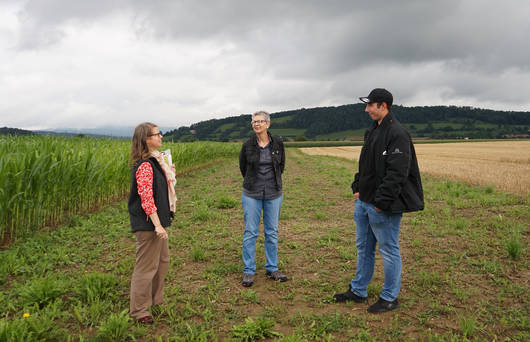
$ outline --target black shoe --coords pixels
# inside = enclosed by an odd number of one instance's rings
[[[244,274],[243,277],[242,281],[242,285],[245,287],[249,287],[253,285],[253,275],[251,274]]]
[[[391,302],[385,300],[381,298],[380,297],[378,301],[372,305],[368,307],[367,311],[371,313],[382,313],[396,309],[399,305],[397,299]]]
[[[278,270],[277,270],[273,272],[267,271],[266,274],[267,278],[277,281],[284,282],[288,280],[287,276]]]
[[[352,292],[350,287],[346,292],[342,293],[334,294],[334,298],[336,302],[340,302],[353,301],[357,303],[362,303],[367,302],[367,298],[359,296]]]

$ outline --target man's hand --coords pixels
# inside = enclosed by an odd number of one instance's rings
[[[354,193],[354,200],[360,199],[359,198],[359,192],[355,192],[357,193]]]

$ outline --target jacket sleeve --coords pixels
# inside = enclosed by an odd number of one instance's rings
[[[358,192],[359,192],[359,174],[357,171],[354,176],[354,180],[351,185],[352,191],[354,194]]]
[[[239,166],[242,176],[245,177],[247,165],[245,146],[245,144],[243,144],[239,155]]]
[[[402,131],[397,131],[391,138],[386,150],[387,154],[385,161],[385,174],[375,194],[375,206],[385,211],[389,210],[393,202],[397,199],[401,192],[402,187],[406,180],[409,172],[411,154],[410,147],[411,143],[410,138],[406,132]]]
[[[281,173],[283,174],[285,165],[285,152],[283,140],[282,142],[280,139],[281,160],[280,163],[279,167],[280,166]]]
[[[354,174],[354,180],[351,185],[352,191],[354,194],[358,192],[359,192],[359,176],[360,178],[359,172],[358,172]],[[369,134],[369,130],[366,130],[364,134],[363,145],[363,149],[362,148],[360,153],[359,160],[359,164],[360,162],[361,157],[365,144],[367,143],[367,139]]]

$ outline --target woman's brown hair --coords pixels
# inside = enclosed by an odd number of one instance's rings
[[[146,142],[147,139],[152,133],[153,128],[158,127],[154,124],[149,122],[145,122],[140,124],[135,128],[134,133],[132,138],[131,151],[131,165],[135,165],[138,161],[150,157],[150,152]]]

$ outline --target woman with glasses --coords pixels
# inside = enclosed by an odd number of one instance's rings
[[[133,135],[131,149],[131,164],[133,165],[131,177],[131,188],[128,205],[131,227],[136,239],[136,262],[131,281],[130,298],[130,315],[140,323],[147,324],[153,324],[153,319],[148,309],[152,306],[162,304],[163,296],[164,280],[169,268],[168,228],[174,215],[176,202],[175,187],[175,165],[167,165],[158,149],[162,146],[162,135],[157,126],[146,121],[136,127]]]
[[[252,127],[255,133],[250,139],[243,143],[239,158],[239,165],[243,178],[242,204],[244,212],[245,229],[243,234],[242,257],[244,264],[242,286],[249,287],[253,285],[256,270],[255,257],[256,241],[258,236],[261,214],[263,211],[263,220],[265,240],[264,245],[266,260],[265,268],[267,278],[282,282],[287,281],[287,277],[278,270],[278,223],[283,196],[282,191],[282,175],[285,163],[284,145],[280,137],[273,137],[268,131],[270,124],[270,114],[261,110],[252,115]]]

